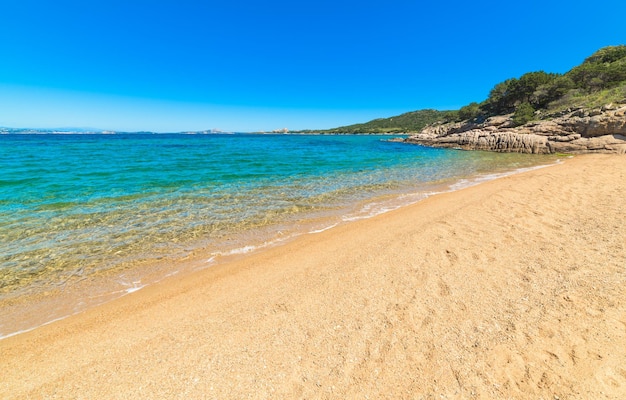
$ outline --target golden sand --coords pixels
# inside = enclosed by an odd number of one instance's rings
[[[409,207],[300,238],[294,242],[182,277],[173,277],[135,293],[58,322],[0,341],[0,398],[124,399],[133,398],[236,399],[323,398],[418,399],[423,398],[626,399],[626,156],[588,155],[567,159],[564,164],[503,178],[459,191],[435,196]]]

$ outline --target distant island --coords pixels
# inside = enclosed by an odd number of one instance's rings
[[[44,128],[20,128],[0,127],[0,134],[83,134],[87,135],[94,134],[107,134],[111,135],[116,134],[162,134],[156,132],[148,131],[133,131],[135,132],[122,131],[104,130],[89,128],[56,128],[52,129]],[[210,130],[175,132],[168,132],[163,134],[233,134],[233,132],[228,132],[215,129]]]
[[[96,129],[90,128],[22,128],[0,127],[0,134],[100,134],[115,133],[110,131]]]
[[[604,47],[566,73],[560,74],[541,71],[527,73],[518,78],[512,78],[496,84],[489,94],[488,98],[480,103],[473,102],[457,110],[442,111],[432,110],[419,110],[388,118],[381,118],[365,123],[318,131],[318,133],[413,133],[405,142],[430,146],[507,152],[548,153],[564,152],[571,153],[597,152],[626,153],[626,45]]]

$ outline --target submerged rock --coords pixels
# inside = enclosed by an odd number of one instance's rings
[[[594,152],[626,154],[626,106],[607,105],[597,110],[586,111],[581,109],[569,110],[565,113],[561,113],[550,120],[534,121],[518,127],[513,127],[512,115],[491,117],[480,123],[467,121],[426,127],[420,133],[410,136],[404,142],[436,147],[456,148],[470,150],[479,150],[541,154],[556,153],[590,153]]]

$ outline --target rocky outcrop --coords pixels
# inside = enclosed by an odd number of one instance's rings
[[[544,120],[535,121],[515,128],[510,115],[491,117],[480,123],[466,121],[458,123],[435,125],[424,128],[421,132],[406,139],[405,142],[435,147],[439,147],[506,152],[535,153],[587,153],[594,152],[626,154],[626,105],[608,105],[594,110],[570,109]]]

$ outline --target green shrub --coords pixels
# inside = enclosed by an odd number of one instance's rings
[[[522,125],[534,119],[534,115],[535,109],[528,103],[521,103],[517,108],[512,118],[513,121],[516,126]]]
[[[482,114],[482,110],[480,104],[473,102],[459,109],[458,114],[458,119],[462,121],[465,120],[472,120],[476,118]]]

